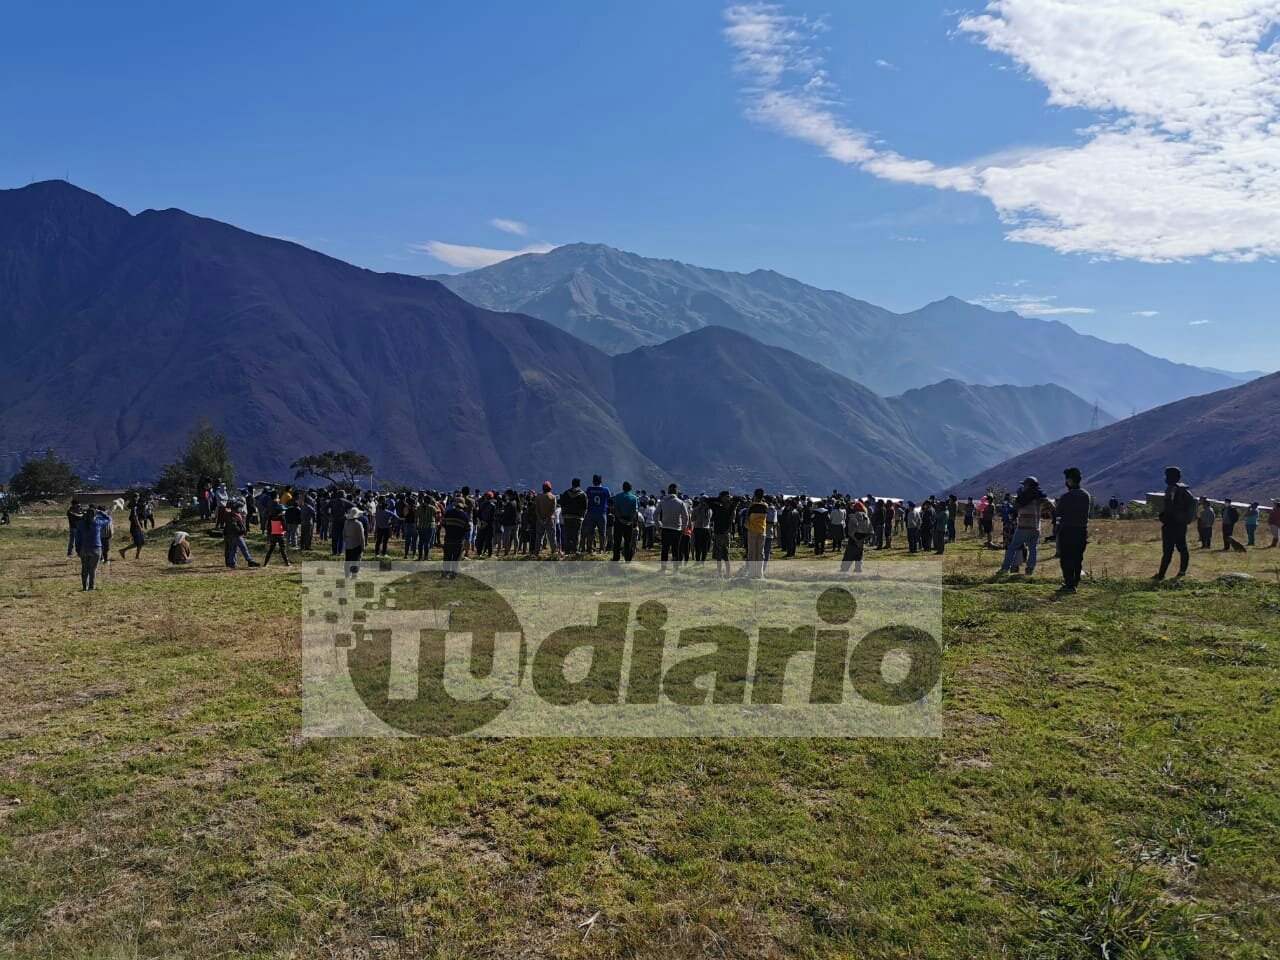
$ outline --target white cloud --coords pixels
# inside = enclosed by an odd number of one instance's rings
[[[1252,262],[1280,251],[1280,43],[1262,46],[1280,19],[1280,0],[991,0],[982,14],[962,17],[958,28],[1044,86],[1050,106],[1093,110],[1099,117],[1074,143],[995,156],[952,167],[894,154],[838,115],[839,102],[811,41],[822,25],[763,2],[727,8],[725,36],[737,53],[736,68],[745,78],[746,115],[754,121],[813,145],[832,158],[886,179],[978,194],[988,199],[1007,226],[1008,239],[1042,245],[1060,252],[1159,262],[1197,257]]]
[[[450,266],[466,269],[476,269],[496,264],[520,255],[532,253],[546,253],[554,249],[554,245],[542,243],[532,244],[517,250],[508,250],[453,244],[437,241],[411,244],[409,248],[413,252],[424,253]]]
[[[884,59],[875,59],[874,64],[878,67],[896,72],[899,68],[894,64]]]
[[[1057,297],[1028,294],[991,294],[971,301],[977,304],[998,311],[1013,311],[1026,316],[1041,317],[1064,315],[1088,315],[1096,312],[1094,308],[1075,306],[1062,306],[1055,304]]]
[[[489,225],[499,230],[513,235],[524,236],[528,234],[529,230],[528,225],[521,221],[501,218],[493,218],[488,221]]]
[[[1134,311],[1133,316],[1150,319],[1159,316],[1159,311],[1153,310],[1143,310],[1141,311]]]
[[[925,238],[915,235],[894,234],[890,236],[890,239],[896,242],[913,243],[925,243]]]
[[[1190,326],[1199,326],[1208,325],[1213,322],[1210,320],[1196,320],[1189,323]]]

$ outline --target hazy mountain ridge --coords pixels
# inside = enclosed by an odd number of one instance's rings
[[[489,308],[527,312],[576,334],[611,354],[659,342],[703,326],[718,325],[741,331],[769,345],[785,346],[886,396],[952,378],[975,384],[1032,386],[1051,381],[1117,415],[1239,383],[1236,377],[1154,357],[1134,347],[1081,334],[1059,321],[1030,319],[1011,312],[998,313],[951,297],[901,315],[839,292],[819,289],[766,269],[743,274],[648,258],[599,244],[569,244],[544,254],[526,254],[468,273],[435,277],[466,299]]]

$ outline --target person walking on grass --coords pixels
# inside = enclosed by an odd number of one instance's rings
[[[1058,533],[1057,540],[1058,557],[1063,575],[1062,593],[1075,593],[1082,577],[1083,562],[1088,540],[1088,525],[1092,508],[1092,497],[1081,487],[1082,475],[1078,467],[1070,467],[1063,471],[1068,491],[1060,497],[1055,506]]]
[[[999,573],[1018,573],[1019,564],[1024,546],[1026,550],[1026,576],[1032,576],[1036,567],[1041,518],[1048,499],[1035,477],[1029,475],[1021,484],[1013,503],[1016,514],[1015,529]]]
[[[139,558],[141,550],[145,544],[144,519],[142,506],[140,500],[135,500],[130,508],[129,517],[129,526],[130,544],[124,548],[120,550],[121,558],[125,560],[128,550],[132,547],[135,551],[135,560]]]
[[[286,536],[285,507],[281,501],[277,500],[270,506],[267,522],[268,548],[261,566],[266,566],[278,548],[285,566],[287,567],[292,565],[287,552]]]
[[[1165,579],[1174,551],[1178,552],[1180,559],[1178,578],[1184,577],[1189,567],[1190,555],[1186,542],[1187,527],[1196,519],[1197,501],[1187,485],[1181,482],[1182,472],[1177,466],[1170,466],[1165,469],[1166,487],[1160,514],[1162,546],[1162,557],[1159,569],[1152,579],[1158,581]]]
[[[1246,552],[1246,547],[1234,538],[1234,531],[1240,519],[1240,514],[1229,495],[1225,497],[1221,522],[1224,552],[1233,550],[1237,552]]]
[[[231,504],[223,525],[224,553],[224,564],[229,569],[236,569],[236,555],[242,555],[248,567],[259,567],[258,562],[252,559],[244,538],[249,528],[244,504],[238,501]]]
[[[75,549],[81,561],[82,592],[96,590],[96,576],[103,553],[104,531],[110,528],[111,522],[109,516],[99,507],[89,505],[84,512],[76,528]]]

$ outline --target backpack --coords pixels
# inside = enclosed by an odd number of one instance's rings
[[[1175,490],[1172,508],[1173,519],[1184,525],[1189,525],[1196,520],[1198,505],[1197,499],[1188,487],[1184,485],[1178,485]]]
[[[849,533],[853,536],[864,536],[870,533],[872,528],[871,520],[865,511],[856,511],[852,511],[847,522]]]

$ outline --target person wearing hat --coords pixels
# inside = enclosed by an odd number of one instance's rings
[[[1029,476],[1023,479],[1013,502],[1016,515],[1015,528],[1000,570],[1001,574],[1008,572],[1017,573],[1024,546],[1026,551],[1026,576],[1033,576],[1036,565],[1042,514],[1049,499],[1034,476]]]
[[[362,519],[362,510],[354,505],[349,508],[344,516],[342,539],[345,559],[348,565],[346,573],[347,577],[353,579],[357,576],[361,558],[368,539],[367,529]]]
[[[1187,485],[1181,482],[1182,473],[1179,467],[1169,466],[1164,471],[1166,486],[1160,517],[1162,536],[1162,558],[1159,570],[1152,579],[1161,581],[1165,578],[1173,553],[1177,551],[1180,558],[1178,577],[1184,576],[1189,566],[1190,554],[1186,539],[1187,526],[1197,517],[1197,501]]]
[[[1062,593],[1076,593],[1082,574],[1083,561],[1088,539],[1088,526],[1093,504],[1091,495],[1081,487],[1082,473],[1078,467],[1068,467],[1064,472],[1067,490],[1058,500],[1055,506],[1055,513],[1058,523],[1057,543],[1059,560],[1063,576]]]

